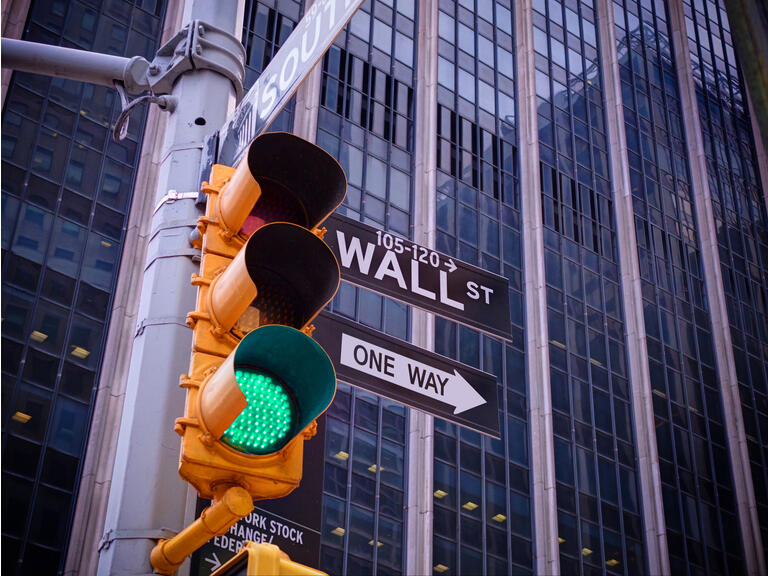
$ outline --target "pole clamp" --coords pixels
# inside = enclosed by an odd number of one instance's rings
[[[177,325],[187,328],[186,317],[176,317],[170,316],[168,317],[143,318],[137,325],[134,337],[137,337],[143,334],[146,328],[150,326],[165,325]]]
[[[156,205],[153,213],[157,213],[157,212],[163,205],[167,203],[171,203],[177,200],[188,199],[193,199],[197,200],[199,192],[196,191],[192,192],[178,192],[172,188],[164,195]]]
[[[115,82],[115,87],[121,97],[122,109],[113,129],[113,137],[119,141],[127,136],[128,117],[130,113],[139,103],[146,102],[157,104],[162,110],[173,112],[178,104],[175,97],[171,96],[173,87],[178,78],[185,73],[197,70],[211,70],[228,78],[234,86],[238,101],[242,98],[245,73],[245,49],[238,38],[226,31],[199,20],[192,20],[159,49],[151,63],[139,58],[130,65],[130,78],[146,73],[144,81]],[[129,100],[125,89],[139,87],[144,88],[145,82],[151,93]]]
[[[102,537],[99,543],[98,550],[100,552],[109,548],[114,541],[121,540],[139,539],[156,540],[166,540],[174,537],[177,532],[164,528],[158,529],[130,530],[108,530]]]
[[[195,70],[212,70],[229,78],[234,85],[238,101],[242,98],[245,69],[245,50],[239,39],[230,33],[199,20],[192,20],[158,50],[148,69],[148,77],[150,89],[155,96],[171,94],[174,83],[184,73]]]

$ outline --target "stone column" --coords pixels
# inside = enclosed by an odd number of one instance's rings
[[[704,147],[689,48],[682,0],[670,0],[669,8],[671,33],[680,92],[687,150],[690,161],[691,182],[708,303],[712,324],[712,337],[718,370],[736,503],[744,548],[744,563],[748,574],[755,575],[766,573],[747,446],[725,296],[723,286],[720,259],[710,191],[707,176],[707,161]]]
[[[612,2],[608,0],[597,0],[600,53],[605,91],[607,129],[608,133],[615,214],[626,331],[625,335],[632,393],[632,404],[637,462],[639,476],[644,530],[644,539],[649,574],[669,574],[670,570],[655,427],[642,296],[642,289],[629,170],[615,25]]]
[[[541,191],[539,163],[537,110],[535,83],[532,0],[519,0],[514,3],[518,108],[519,156],[524,273],[526,324],[526,362],[528,381],[530,436],[534,525],[534,569],[537,574],[555,576],[560,574],[554,455],[553,422],[550,375]]]

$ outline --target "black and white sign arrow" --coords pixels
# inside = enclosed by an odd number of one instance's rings
[[[338,380],[388,398],[498,439],[500,434],[496,377],[466,365],[423,349],[404,341],[363,326],[351,320],[323,311],[312,321],[316,329],[312,335],[329,355],[335,367]]]
[[[453,414],[458,414],[486,403],[486,401],[455,368],[452,373],[437,368],[345,333],[342,337],[341,352],[341,364],[436,400],[450,405],[453,409]]]
[[[210,570],[213,572],[215,571],[222,565],[216,554],[217,553],[212,553],[213,559],[205,557],[206,562],[211,564]]]

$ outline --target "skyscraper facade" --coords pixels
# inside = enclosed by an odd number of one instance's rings
[[[339,159],[348,179],[347,196],[339,212],[508,278],[512,337],[504,341],[342,282],[330,310],[493,374],[497,380],[499,438],[490,438],[341,383],[326,416],[319,568],[331,574],[765,574],[768,553],[768,158],[752,120],[723,0],[366,0],[270,129],[295,131]],[[78,557],[98,555],[99,523],[83,502],[97,494],[82,472],[103,348],[105,357],[128,358],[131,349],[105,340],[113,293],[131,279],[128,264],[116,276],[128,209],[148,192],[137,188],[131,197],[142,125],[135,122],[127,144],[108,141],[105,129],[114,115],[111,91],[15,74],[3,110],[3,568],[63,567],[68,542],[76,537]],[[149,57],[158,43],[164,6],[78,6],[32,0],[25,38]],[[302,0],[245,0],[241,37],[246,50],[246,87],[252,84],[297,24],[307,6]],[[88,454],[108,452],[117,428],[88,439]],[[71,36],[76,16],[95,30],[91,43]],[[86,573],[70,546],[66,573]],[[166,28],[182,8],[169,4]],[[60,519],[54,532],[48,522],[54,509]]]
[[[2,535],[2,570],[9,574],[53,574],[63,567],[85,455],[87,435],[93,415],[110,317],[124,245],[146,115],[146,105],[132,115],[126,139],[116,143],[110,134],[121,108],[120,99],[113,89],[25,73],[14,74],[3,103],[2,130]],[[112,54],[151,57],[159,45],[165,8],[163,1],[67,2],[55,0],[30,3],[22,39]]]

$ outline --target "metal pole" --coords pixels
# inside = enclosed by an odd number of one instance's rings
[[[132,347],[122,416],[99,559],[98,575],[151,574],[150,551],[166,531],[177,532],[184,528],[188,485],[177,474],[180,440],[174,431],[174,419],[183,415],[185,394],[179,387],[179,377],[188,367],[192,333],[185,324],[185,315],[195,307],[195,290],[190,283],[191,276],[199,267],[190,258],[194,253],[188,239],[199,215],[193,201],[199,188],[198,178],[204,140],[225,122],[235,103],[235,89],[229,78],[210,70],[195,70],[182,75],[174,84],[172,94],[182,104],[169,116],[159,165],[155,196],[157,208],[153,216],[137,317],[138,327]],[[242,26],[243,0],[187,0],[184,10],[184,22],[197,19],[238,36]]]
[[[59,77],[112,87],[115,82],[121,82],[129,93],[138,93],[148,89],[147,73],[149,68],[149,62],[139,55],[129,58],[33,42],[3,38],[1,46],[2,50],[2,67],[27,72]]]

